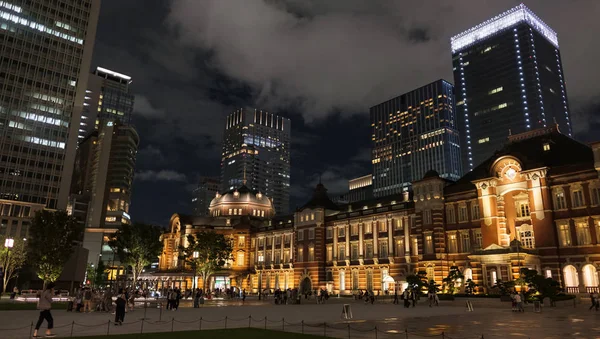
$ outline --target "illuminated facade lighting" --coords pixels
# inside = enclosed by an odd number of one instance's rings
[[[558,40],[556,32],[547,25],[522,3],[520,5],[509,10],[468,30],[452,37],[451,40],[451,47],[453,53],[461,50],[480,41],[484,40],[491,36],[512,26],[523,22],[527,23],[542,35],[558,49]]]

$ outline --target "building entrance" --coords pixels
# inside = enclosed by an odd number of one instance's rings
[[[230,281],[229,277],[221,276],[216,276],[214,282],[214,289],[226,289],[230,287]]]

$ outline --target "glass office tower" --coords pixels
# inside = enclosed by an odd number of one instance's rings
[[[516,134],[557,123],[563,133],[572,136],[566,88],[560,52],[556,33],[522,4],[451,38],[451,42],[459,127],[461,134],[463,169],[468,172],[501,148],[510,133]]]
[[[71,1],[29,0],[0,1],[0,202],[2,206],[2,228],[0,232],[13,236],[26,236],[26,227],[21,228],[34,211],[42,208],[65,209],[67,205],[74,160],[77,144],[77,137],[97,25],[100,1],[92,0]]]
[[[240,109],[228,116],[223,143],[223,148],[221,168],[221,186],[224,191],[232,190],[241,186],[245,178],[247,187],[261,192],[272,199],[277,214],[286,214],[289,210],[290,170],[290,139],[291,123],[289,119],[259,110]]]
[[[439,80],[370,108],[370,115],[372,132],[373,194],[376,198],[410,190],[412,181],[421,180],[429,170],[436,170],[443,179],[456,180],[462,175],[460,156],[459,136],[456,125],[453,88],[452,84],[444,80]]]

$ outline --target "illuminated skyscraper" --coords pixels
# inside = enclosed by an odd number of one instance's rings
[[[465,172],[469,171],[502,147],[510,133],[516,134],[558,123],[562,132],[572,137],[566,89],[560,52],[556,33],[522,4],[451,38],[454,77],[456,89],[457,110],[461,137],[463,168]]]
[[[459,135],[456,128],[453,85],[443,79],[432,83],[377,105],[370,108],[370,114],[372,130],[373,195],[377,198],[410,190],[411,182],[422,179],[429,170],[436,170],[443,179],[458,180],[462,175],[460,156]]]
[[[10,225],[10,229],[2,227],[0,233],[7,233],[11,236],[27,236],[25,224],[33,211],[41,208],[66,209],[77,143],[78,132],[96,31],[100,4],[97,0],[65,1],[36,0],[24,1],[0,1],[0,99],[0,202],[2,206],[2,214]]]
[[[231,114],[227,118],[223,146],[221,169],[221,186],[224,192],[238,188],[243,184],[245,176],[247,188],[260,191],[272,199],[277,214],[286,214],[289,210],[290,168],[290,139],[291,123],[289,119],[269,113],[265,111],[240,109]]]
[[[83,139],[88,134],[95,130],[98,130],[100,125],[108,121],[118,121],[125,125],[131,124],[131,119],[134,106],[134,95],[130,93],[129,86],[132,81],[132,77],[101,67],[97,67],[95,71],[89,77],[86,92],[81,122],[79,132],[79,139]]]

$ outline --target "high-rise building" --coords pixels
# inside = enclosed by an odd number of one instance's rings
[[[572,132],[561,57],[556,33],[525,6],[522,4],[451,38],[451,42],[459,127],[461,134],[463,169],[468,172],[503,146],[509,134],[516,134],[551,125],[556,122],[564,133],[571,136]]]
[[[215,197],[217,193],[221,190],[221,186],[220,179],[216,177],[201,177],[198,187],[193,190],[192,207],[194,217],[195,216],[207,216],[209,212],[209,207],[210,203]]]
[[[263,193],[273,200],[275,211],[279,215],[286,214],[289,210],[290,170],[290,132],[291,123],[289,119],[265,111],[257,110],[240,109],[227,116],[223,146],[221,169],[221,187],[223,192],[240,187],[246,179],[246,185],[253,190],[257,190]]]
[[[369,200],[373,198],[373,177],[371,173],[367,175],[349,180],[349,185],[348,202],[351,203],[359,201]]]
[[[65,209],[67,205],[74,160],[77,144],[77,136],[93,48],[99,12],[100,1],[92,0],[72,1],[67,5],[62,2],[46,0],[0,1],[0,114],[0,202],[3,216],[12,217],[6,219],[11,226],[10,231],[12,236],[27,236],[26,227],[21,227],[32,215],[32,211],[42,208]]]
[[[439,80],[377,105],[370,108],[372,132],[373,193],[376,198],[410,190],[411,182],[422,179],[428,171],[435,170],[445,179],[458,180],[462,173],[460,157],[459,135],[457,130],[454,101],[453,85],[444,80]]]
[[[105,262],[114,262],[113,253],[107,246],[107,242],[123,223],[131,223],[129,212],[137,149],[139,144],[139,136],[134,128],[117,122],[109,121],[102,124],[97,132],[95,131],[88,135],[80,144],[78,151],[78,166],[75,177],[76,183],[73,188],[73,192],[79,197],[78,202],[89,201],[86,218],[83,246],[89,250],[88,262],[94,264],[101,258]]]
[[[98,129],[102,121],[119,121],[126,125],[131,124],[131,118],[134,106],[134,95],[130,93],[129,86],[132,81],[132,77],[101,67],[97,67],[95,71],[89,77],[86,92],[83,111],[79,131],[79,138],[80,140],[93,131]]]

